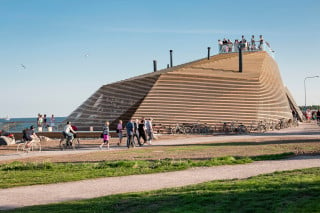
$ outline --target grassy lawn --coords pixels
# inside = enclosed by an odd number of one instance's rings
[[[308,169],[274,173],[266,175],[262,175],[243,180],[236,180],[214,181],[185,187],[168,189],[148,192],[115,195],[93,199],[40,206],[29,207],[15,210],[9,212],[66,212],[70,213],[75,212],[124,212],[128,213],[141,212],[182,212],[184,213],[191,212],[257,212],[262,213],[279,212],[283,213],[288,212],[320,212],[320,168]]]
[[[40,163],[22,162],[14,162],[0,165],[0,188],[6,188],[29,185],[74,181],[93,178],[117,176],[123,176],[137,174],[145,174],[163,172],[182,170],[193,167],[242,164],[260,160],[271,160],[285,158],[289,156],[293,156],[293,153],[282,153],[284,154],[258,156],[252,157],[220,157],[208,159],[191,160],[189,159],[170,159],[148,160],[130,160],[107,161],[96,162],[76,163],[62,163],[44,162]]]

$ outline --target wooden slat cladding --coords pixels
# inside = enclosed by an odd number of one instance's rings
[[[243,58],[244,68],[243,74],[238,72],[238,57],[234,54],[227,54],[219,55],[215,61],[214,58],[206,61],[204,60],[176,70],[168,73],[163,73],[135,113],[133,117],[153,117],[155,123],[160,123],[163,125],[173,125],[177,123],[193,123],[197,122],[206,123],[213,125],[218,125],[224,122],[238,121],[247,124],[251,123],[254,120],[277,120],[281,118],[291,118],[291,111],[285,94],[283,85],[278,68],[274,60],[265,52],[259,52],[255,53],[246,53]]]
[[[74,111],[68,118],[82,128],[94,127],[99,129],[105,120],[109,120],[114,128],[119,118],[125,122],[131,118],[154,117],[154,123],[165,125],[174,125],[178,123],[193,123],[198,122],[216,125],[224,122],[237,121],[248,124],[253,120],[277,120],[281,118],[291,118],[291,112],[288,100],[276,62],[265,52],[243,53],[243,73],[238,72],[238,55],[234,53],[212,56],[210,60],[204,59],[199,60],[174,67],[103,86]]]
[[[100,130],[107,119],[111,123],[111,127],[114,128],[118,119],[123,119],[125,123],[132,115],[136,110],[136,109],[147,94],[151,89],[160,75],[155,75],[144,77],[146,78],[139,78],[132,80],[123,81],[111,84],[105,85],[98,90],[81,105],[73,112],[68,116],[68,120],[71,120],[79,129],[84,130],[88,130],[91,125],[95,130]]]

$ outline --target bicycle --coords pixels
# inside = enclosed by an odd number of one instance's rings
[[[248,130],[246,126],[244,124],[240,123],[239,124],[237,128],[238,133],[240,133],[240,134],[244,133],[244,134],[248,132]]]
[[[24,153],[24,152],[28,153],[30,151],[34,151],[41,152],[41,146],[40,139],[38,138],[36,138],[31,141],[29,141],[21,140],[21,144],[20,142],[17,147],[17,152],[20,153]],[[29,147],[27,147],[27,143],[29,143]]]
[[[69,148],[74,150],[75,149],[80,147],[80,139],[75,135],[73,139],[72,140],[67,136],[62,137],[60,140],[59,146],[61,150],[64,150]]]
[[[257,127],[257,131],[261,133],[265,133],[267,130],[267,128],[265,124],[261,119],[258,123]]]
[[[176,125],[175,127],[171,127],[170,130],[171,134],[184,134],[189,133],[191,132],[191,128],[189,127],[179,126],[181,125],[177,124]]]

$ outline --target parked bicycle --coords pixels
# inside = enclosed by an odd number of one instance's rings
[[[191,128],[189,127],[184,126],[177,123],[175,127],[170,127],[170,133],[173,134],[187,134],[191,133]]]

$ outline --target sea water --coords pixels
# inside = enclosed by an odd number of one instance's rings
[[[33,118],[11,118],[10,120],[4,119],[0,119],[0,129],[4,130],[8,132],[20,132],[24,129],[28,127],[29,128],[32,124],[36,129],[37,125],[37,118],[35,117]],[[65,123],[66,117],[55,117],[55,126],[58,126]],[[47,118],[47,125],[50,125],[50,118],[51,117]]]

